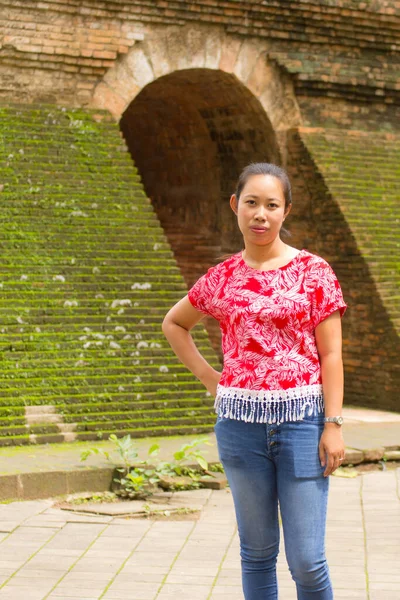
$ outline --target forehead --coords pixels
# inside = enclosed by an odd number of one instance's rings
[[[241,196],[250,195],[265,196],[284,199],[284,190],[281,181],[277,178],[271,175],[251,175],[243,188]]]

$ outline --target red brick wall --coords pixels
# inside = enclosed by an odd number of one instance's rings
[[[232,35],[257,38],[270,42],[269,58],[275,60],[291,74],[306,118],[311,120],[315,111],[325,119],[323,102],[335,99],[337,108],[328,116],[332,120],[348,120],[352,115],[351,105],[356,104],[363,108],[374,106],[370,122],[379,114],[386,127],[398,127],[400,92],[398,84],[400,37],[400,18],[398,1],[384,1],[369,3],[346,0],[334,5],[328,0],[319,2],[293,1],[266,3],[208,0],[189,2],[182,0],[124,0],[102,1],[84,0],[12,1],[0,0],[0,97],[23,101],[45,101],[78,106],[89,103],[95,86],[118,57],[127,53],[130,47],[146,37],[146,32],[154,26],[181,26],[189,23],[202,27],[220,27]]]
[[[288,161],[287,168],[293,184],[294,207],[288,225],[293,232],[293,244],[299,248],[304,247],[324,257],[333,267],[341,283],[345,299],[349,306],[343,319],[343,353],[345,368],[345,402],[350,404],[384,408],[391,410],[399,410],[398,391],[400,384],[400,372],[398,368],[399,339],[393,323],[386,310],[367,262],[360,252],[353,234],[337,203],[331,195],[298,133],[293,131],[288,138]]]

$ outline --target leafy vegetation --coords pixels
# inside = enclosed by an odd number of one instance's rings
[[[156,443],[151,445],[147,452],[147,457],[144,461],[139,459],[138,450],[129,434],[120,439],[114,433],[108,438],[114,445],[114,454],[116,458],[108,452],[94,447],[81,452],[81,460],[85,461],[92,455],[101,455],[114,465],[121,476],[113,480],[117,484],[116,493],[123,497],[136,498],[144,498],[150,496],[166,478],[173,479],[168,484],[168,488],[173,490],[186,489],[195,489],[201,487],[200,479],[202,475],[210,472],[208,463],[199,447],[203,445],[211,445],[207,438],[199,438],[184,444],[173,455],[173,460],[154,462],[160,451],[160,446]],[[195,461],[196,467],[190,466],[189,461]],[[218,464],[214,471],[220,471]]]

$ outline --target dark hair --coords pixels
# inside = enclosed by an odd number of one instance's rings
[[[261,162],[263,163],[252,163],[245,167],[241,173],[238,180],[235,193],[236,198],[238,202],[243,189],[250,178],[255,175],[270,175],[280,180],[283,189],[285,200],[285,210],[292,204],[291,187],[287,173],[284,169],[274,164]]]

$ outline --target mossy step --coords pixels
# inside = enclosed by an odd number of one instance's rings
[[[175,397],[150,400],[140,400],[130,401],[125,398],[123,402],[97,402],[74,404],[57,404],[57,410],[59,414],[63,415],[65,421],[73,422],[77,418],[88,415],[104,414],[113,413],[117,414],[133,413],[138,411],[146,413],[152,410],[185,409],[188,410],[207,407],[208,409],[213,408],[214,401],[211,396],[207,397],[191,398],[188,394],[179,399]],[[6,413],[2,414],[0,409],[0,415],[3,418],[11,415],[20,417],[20,413]],[[5,411],[10,409],[2,409]],[[90,420],[94,420],[92,416]]]
[[[120,437],[130,434],[133,439],[138,438],[157,436],[194,435],[211,432],[214,429],[215,419],[208,424],[194,425],[181,425],[171,426],[167,424],[154,427],[143,427],[130,429],[95,432],[78,432],[76,435],[76,441],[91,441],[104,440],[108,439],[111,434],[115,434]],[[26,435],[0,437],[0,447],[11,446],[18,446],[34,444],[36,445],[40,444],[59,443],[64,441],[64,436],[60,434],[37,435],[34,442],[27,433]]]
[[[58,411],[74,412],[76,407],[82,406],[82,411],[91,406],[91,410],[98,406],[115,404],[121,411],[123,406],[131,404],[137,405],[142,404],[150,407],[173,403],[180,406],[184,406],[187,400],[189,406],[193,403],[207,404],[211,399],[201,384],[196,386],[182,386],[172,391],[169,387],[165,388],[156,387],[151,391],[139,392],[137,388],[133,390],[128,387],[122,391],[120,385],[114,390],[92,393],[86,389],[80,391],[73,389],[66,395],[55,394],[41,395],[17,396],[12,398],[0,399],[0,411],[17,410],[11,413],[6,411],[6,415],[14,414],[19,416],[24,411],[26,405],[31,406],[57,406]]]
[[[55,388],[52,387],[51,382],[43,382],[41,388],[32,387],[0,389],[0,406],[9,406],[13,398],[22,398],[28,405],[41,404],[47,404],[50,397],[54,404],[57,394],[61,401],[65,403],[66,399],[76,393],[85,394],[91,393],[94,396],[109,395],[117,393],[121,385],[126,386],[131,385],[132,393],[137,394],[141,394],[143,398],[148,393],[153,393],[163,387],[165,387],[172,392],[175,390],[178,391],[188,390],[192,392],[197,391],[202,394],[205,391],[203,385],[195,379],[182,379],[180,382],[178,378],[165,378],[164,382],[150,380],[145,382],[141,381],[132,383],[132,374],[125,380],[116,382],[112,380],[105,382],[100,376],[98,382],[89,384],[83,381],[81,385],[70,382],[67,386],[63,381]],[[35,398],[38,398],[39,402],[34,402]],[[56,389],[58,394],[55,393]]]
[[[99,361],[103,359],[112,362],[121,359],[125,359],[129,360],[130,356],[126,356],[110,355],[106,357],[90,352],[83,352],[77,348],[72,348],[65,349],[65,345],[58,347],[60,345],[49,342],[47,343],[43,342],[42,344],[33,345],[30,353],[28,354],[15,348],[11,349],[6,344],[1,348],[4,359],[9,360],[15,359],[16,361],[25,360],[32,355],[33,360],[40,361],[42,360],[47,361],[54,359],[55,367],[67,358],[73,357],[74,363],[82,359],[90,363],[95,360]],[[210,355],[215,356],[215,354],[211,349],[205,333],[201,342],[196,340],[196,345],[202,354],[206,352]],[[157,354],[145,354],[146,349],[141,349],[140,355],[134,354],[134,359],[146,361],[149,357],[162,356]]]
[[[3,344],[3,351],[21,352],[28,348],[32,351],[41,352],[47,350],[62,349],[56,346],[51,349],[50,344],[67,343],[70,351],[74,350],[80,352],[87,350],[86,355],[91,356],[89,350],[108,348],[112,341],[122,342],[125,348],[113,348],[117,350],[137,350],[139,344],[143,350],[148,348],[153,342],[158,343],[157,339],[161,331],[161,319],[153,328],[140,325],[135,321],[134,325],[136,333],[128,333],[133,330],[127,329],[127,335],[131,336],[122,338],[114,334],[106,340],[97,340],[89,337],[84,341],[79,339],[84,336],[83,328],[76,330],[66,331],[62,328],[58,330],[53,328],[51,334],[47,331],[43,336],[30,330],[26,331],[23,326],[10,324],[7,328],[3,326],[0,336],[0,344]],[[197,331],[195,340],[206,340],[208,334],[204,331]],[[170,354],[169,348],[165,345],[160,348],[160,352],[151,355],[158,356],[166,352]],[[103,323],[99,323],[98,331],[103,331]],[[46,327],[51,326],[51,321],[46,319]],[[38,318],[35,323],[44,326]],[[84,347],[85,342],[90,342],[90,346]],[[81,324],[88,324],[89,318]],[[103,343],[97,345],[95,341],[102,341]],[[125,319],[126,326],[129,320]],[[18,326],[18,331],[13,330]],[[132,356],[140,356],[136,354]]]
[[[22,377],[12,377],[3,380],[1,393],[5,392],[10,389],[18,388],[22,393],[36,385],[41,386],[44,388],[49,387],[56,389],[65,385],[78,386],[83,384],[89,386],[103,384],[104,386],[115,381],[115,374],[111,374],[98,372],[98,374],[88,374],[84,373],[71,375],[64,375],[60,379],[56,377],[43,379],[39,377],[26,378]],[[118,373],[118,381],[119,385],[124,385],[124,383],[130,383],[133,377],[139,380],[136,382],[144,385],[148,384],[163,383],[173,378],[175,379],[175,384],[192,381],[193,376],[186,370],[180,371],[178,367],[165,372],[161,371],[157,368],[152,372],[151,366],[138,370],[134,365],[129,373],[127,369]]]
[[[6,417],[20,418],[21,417],[25,418],[25,407],[26,406],[23,405],[19,406],[14,406],[0,407],[0,418],[4,419]]]
[[[0,429],[7,430],[13,428],[18,428],[25,427],[26,423],[25,416],[15,415],[9,414],[11,415],[1,415],[0,411]]]
[[[170,407],[166,408],[161,407],[144,410],[137,409],[117,412],[99,412],[72,414],[64,415],[64,423],[76,423],[79,427],[88,424],[91,426],[96,425],[104,425],[104,422],[115,423],[120,423],[133,422],[157,419],[163,419],[167,421],[178,419],[182,417],[186,418],[190,417],[203,418],[206,416],[209,420],[210,415],[214,412],[212,405],[194,406],[187,407],[175,408]]]
[[[75,431],[76,432],[102,431],[106,426],[108,431],[127,429],[125,428],[132,429],[146,427],[156,428],[162,425],[168,425],[172,427],[183,425],[188,426],[193,425],[193,426],[205,424],[209,425],[212,420],[215,420],[212,412],[210,411],[209,413],[201,416],[194,415],[165,419],[165,417],[159,418],[148,418],[114,421],[110,421],[103,423],[93,422],[77,423]],[[0,437],[2,434],[1,427],[0,429]],[[2,435],[6,435],[4,431]],[[18,433],[23,433],[22,431]]]
[[[23,369],[50,368],[58,369],[65,367],[77,367],[77,361],[80,360],[80,355],[74,356],[70,350],[58,350],[52,352],[49,350],[41,353],[36,351],[30,355],[21,355],[10,352],[3,352],[3,357],[2,366],[3,370],[16,369],[25,370]],[[87,365],[95,364],[101,367],[109,363],[118,364],[128,366],[132,365],[132,357],[101,357],[97,356],[93,357],[89,354],[85,354],[83,368]],[[153,348],[149,347],[145,348],[141,348],[139,356],[135,354],[135,360],[143,361],[146,365],[147,361],[157,356],[163,356],[160,351],[164,352],[169,349],[165,341],[165,346]],[[208,338],[206,333],[202,332],[202,338],[196,341],[196,345],[202,354],[207,352],[209,356],[215,356],[208,342]],[[170,360],[174,360],[174,355],[169,352],[168,356]]]
[[[158,356],[157,364],[152,364],[148,361],[143,361],[142,370],[147,374],[153,374],[158,376],[160,372],[172,372],[177,374],[188,373],[187,368],[177,360],[172,361],[169,353],[164,356]],[[92,377],[99,373],[100,369],[93,365],[91,366],[77,366],[68,368],[58,367],[57,371],[57,379],[62,378],[67,381],[71,377],[79,376]],[[130,374],[138,372],[137,365],[129,367],[126,365],[114,365],[111,360],[107,365],[102,365],[101,372],[102,377],[118,377],[126,374],[129,369],[132,372]],[[37,369],[30,373],[27,369],[22,372],[24,381],[28,381],[32,382],[44,378],[49,377],[54,378],[54,369],[46,369]],[[4,370],[0,371],[0,378],[5,381],[11,380],[18,382],[16,375],[20,373],[21,369],[14,371]]]
[[[114,292],[117,296],[113,298],[116,300],[128,299],[124,296],[130,296],[135,301],[135,296],[130,289],[133,281],[127,283],[118,281],[114,281],[112,284],[102,286],[100,282],[86,282],[79,287],[80,292],[76,288],[72,286],[73,280],[69,281],[61,282],[54,282],[53,297],[57,296],[62,297],[61,290],[65,293],[64,300],[74,298],[70,293],[74,293],[79,297],[78,293],[91,293]],[[167,284],[163,286],[162,282],[154,282],[150,291],[151,295],[158,291],[166,300],[175,298],[179,299],[187,293],[187,288],[184,282],[180,282]],[[1,292],[11,294],[12,290],[16,294],[23,292],[30,286],[29,281],[13,281],[7,280]],[[38,297],[45,294],[46,290],[37,286]],[[140,297],[138,290],[137,298],[139,301]],[[122,304],[120,308],[125,308]],[[143,295],[144,299],[147,296]]]
[[[175,409],[182,416],[188,408],[201,407],[204,412],[212,403],[201,384],[181,366],[164,340],[161,348],[136,347],[138,343],[160,345],[162,318],[172,304],[185,295],[187,289],[173,260],[173,253],[152,206],[146,197],[139,176],[116,125],[112,120],[99,124],[92,117],[100,112],[62,110],[58,107],[18,106],[10,110],[0,107],[0,129],[6,129],[5,151],[1,152],[2,196],[5,209],[2,231],[1,284],[2,297],[0,311],[3,322],[0,340],[3,352],[0,416],[9,425],[23,425],[24,405],[56,405],[74,421],[74,407],[83,420],[90,412],[86,402],[97,419],[100,405],[106,404],[108,413],[136,411],[138,406],[166,416],[166,409]],[[14,437],[16,443],[60,441],[65,438],[54,426],[14,430],[11,436],[0,435],[0,443],[9,444]],[[82,349],[82,343],[92,340],[91,333],[82,341],[85,326],[112,336],[125,349],[110,356],[103,347]],[[193,331],[196,342],[210,361],[218,363],[205,334]],[[116,316],[110,304],[118,298],[131,300],[132,305]],[[133,283],[151,283],[151,290],[131,290]],[[71,219],[71,211],[81,211],[89,216]],[[62,305],[67,299],[79,302],[76,308]],[[68,280],[64,283],[51,280],[60,273]],[[101,437],[101,430],[79,435]],[[123,326],[125,331],[110,333],[117,324]],[[75,267],[69,265],[72,259],[82,264]],[[170,432],[186,426],[172,427],[167,422]],[[116,417],[113,413],[113,430],[120,433],[115,427]],[[110,400],[119,406],[110,409]],[[160,373],[160,365],[170,371]],[[123,340],[124,335],[132,335],[131,339]],[[101,273],[93,273],[94,265]]]
[[[18,426],[12,426],[0,427],[0,438],[10,436],[10,437],[15,436],[23,435],[25,433],[32,434],[36,434],[55,433],[59,435],[60,431],[57,425],[43,423],[43,424],[34,425],[30,425],[26,424]]]
[[[84,354],[83,362],[81,362],[80,354],[77,356],[72,355],[70,350],[64,350],[62,353],[58,351],[49,357],[46,353],[19,356],[14,353],[4,353],[3,360],[1,364],[1,373],[15,370],[24,371],[32,371],[45,369],[57,371],[64,368],[84,368],[94,366],[101,368],[111,363],[117,365],[131,368],[133,357],[136,365],[140,363],[147,364],[149,360],[168,357],[168,361],[173,363],[177,360],[175,356],[169,352],[169,348],[165,342],[165,346],[159,347],[150,347],[140,349],[140,355],[134,355],[134,357],[114,356],[100,357],[102,356],[92,356],[88,353]],[[200,342],[195,342],[202,354],[207,352],[209,356],[215,356],[208,343],[208,339],[205,332],[204,336]]]
[[[145,427],[139,427],[132,429],[127,427],[117,432],[114,430],[104,430],[100,432],[76,432],[76,441],[87,441],[99,439],[107,440],[111,434],[115,434],[121,437],[130,434],[133,439],[143,437],[185,435],[194,435],[202,433],[212,432],[215,424],[215,419],[211,419],[209,423],[193,424],[173,424],[167,423],[163,425],[157,424],[158,425],[149,424]],[[1,446],[1,437],[0,444]]]
[[[28,433],[24,435],[20,435],[6,436],[0,437],[0,447],[19,446],[31,445],[33,442]],[[47,436],[40,436],[39,438],[43,444],[52,443],[59,443],[64,441],[64,437],[60,434],[56,434],[52,435],[51,434]]]

